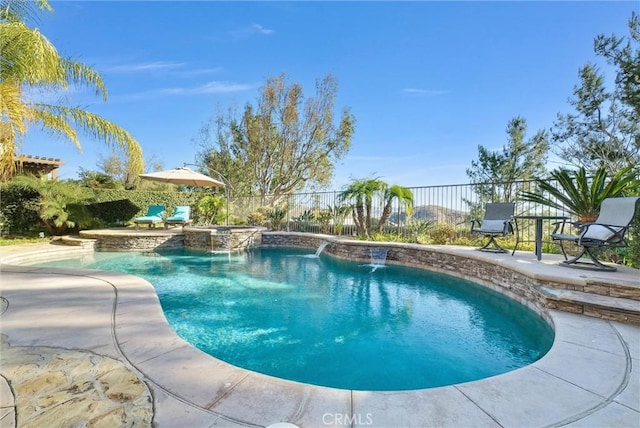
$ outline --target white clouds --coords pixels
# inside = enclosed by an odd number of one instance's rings
[[[112,61],[110,65],[102,67],[103,71],[122,74],[122,79],[142,78],[148,83],[147,75],[156,74],[153,79],[162,78],[165,82],[169,82],[166,87],[159,86],[154,89],[142,90],[143,86],[138,86],[139,91],[126,94],[116,95],[109,101],[124,102],[146,100],[166,96],[185,96],[230,93],[250,90],[256,88],[256,84],[248,84],[218,81],[211,81],[198,85],[193,81],[200,81],[208,75],[219,73],[224,69],[220,67],[213,67],[191,68],[191,64],[187,63],[170,61],[128,62],[122,61]],[[192,86],[186,86],[176,82],[182,78]]]
[[[189,87],[180,86],[156,89],[142,92],[119,95],[114,96],[110,101],[124,102],[133,101],[140,101],[162,97],[171,96],[191,96],[215,94],[223,94],[246,91],[254,89],[259,85],[216,81],[212,81],[202,85]]]
[[[102,72],[130,74],[139,74],[161,72],[169,72],[175,75],[186,77],[193,77],[203,75],[218,73],[222,71],[222,67],[202,68],[189,69],[186,63],[163,61],[156,61],[152,62],[132,63],[127,64],[109,65],[101,68]]]
[[[186,64],[182,63],[169,62],[161,61],[154,61],[156,62],[137,63],[107,66],[102,69],[106,72],[123,73],[128,73],[145,72],[163,70],[171,70],[182,67]]]
[[[194,95],[205,94],[226,93],[246,91],[254,88],[254,85],[233,83],[216,81],[212,81],[196,87],[179,87],[162,89],[154,92],[155,93],[163,95]]]
[[[253,36],[270,35],[274,34],[275,32],[274,30],[266,28],[259,24],[254,23],[249,26],[230,31],[229,34],[235,39],[245,39]]]
[[[222,67],[216,67],[214,68],[210,68],[198,69],[183,71],[179,74],[185,77],[192,77],[201,75],[212,74],[218,73],[222,71]]]
[[[452,92],[448,90],[435,90],[427,89],[409,88],[405,88],[400,91],[403,94],[419,96],[431,96],[444,95]]]
[[[274,31],[270,29],[264,28],[262,25],[258,24],[252,24],[251,27],[251,29],[258,33],[258,34],[269,35],[274,33]]]

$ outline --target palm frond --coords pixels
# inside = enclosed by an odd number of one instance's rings
[[[0,118],[2,122],[10,125],[14,133],[16,132],[24,134],[26,131],[26,121],[28,112],[26,107],[22,100],[22,92],[18,83],[11,79],[5,79],[0,82]]]
[[[80,151],[81,149],[80,142],[76,131],[69,122],[69,118],[58,114],[56,114],[48,109],[39,108],[35,108],[32,106],[28,106],[29,111],[30,122],[38,123],[45,131],[53,135],[66,138],[72,141]]]
[[[96,95],[102,95],[103,100],[107,101],[107,90],[99,73],[84,64],[72,61],[62,58],[61,61],[61,66],[65,72],[65,80],[70,81],[77,85],[88,86],[94,86]]]
[[[55,85],[66,88],[67,84],[61,64],[61,58],[56,49],[38,30],[29,28],[22,22],[11,22],[9,23],[0,23],[0,75],[4,79],[12,78],[20,82],[24,82],[30,85],[41,85],[50,86]]]
[[[18,21],[24,21],[28,19],[36,19],[40,10],[53,11],[53,9],[46,0],[2,0],[0,3],[0,21],[5,21],[9,22]]]
[[[557,182],[557,188],[546,180],[536,179],[538,192],[524,191],[519,193],[523,200],[562,210],[568,210],[574,215],[587,218],[597,216],[603,199],[622,196],[629,192],[640,191],[640,186],[630,166],[619,171],[612,177],[608,177],[606,170],[603,166],[597,170],[592,177],[588,176],[584,167],[574,172],[562,169],[551,172],[551,178]]]
[[[37,11],[52,9],[47,0],[0,0],[0,162],[0,179],[5,180],[15,171],[14,158],[22,135],[26,134],[29,124],[38,124],[51,133],[68,139],[81,148],[76,128],[97,139],[104,140],[108,145],[122,147],[127,153],[133,173],[143,172],[144,162],[139,144],[129,133],[112,123],[96,115],[76,107],[31,103],[26,100],[22,91],[23,87],[40,88],[57,91],[66,89],[70,85],[93,87],[97,95],[107,98],[107,90],[99,73],[83,64],[60,56],[54,45],[35,28],[30,28],[24,21]]]
[[[78,127],[91,137],[105,142],[111,146],[116,146],[124,149],[131,163],[131,168],[134,173],[142,173],[144,170],[144,161],[142,151],[137,141],[125,130],[113,123],[101,117],[80,108],[45,104],[33,104],[34,110],[39,115],[33,119],[40,122],[43,119],[51,120],[50,124],[57,124],[53,120],[54,117],[59,119],[57,123],[64,127],[58,130],[66,135],[72,136],[64,126],[65,123],[69,125],[72,124]]]

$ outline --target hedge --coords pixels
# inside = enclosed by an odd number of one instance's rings
[[[99,218],[107,224],[125,224],[130,222],[136,217],[145,215],[149,205],[164,205],[170,214],[176,205],[189,205],[193,206],[198,199],[203,196],[203,193],[197,192],[146,191],[142,190],[107,189],[95,189],[93,200],[88,207],[92,214]]]
[[[38,211],[39,207],[40,197],[39,193],[31,187],[13,184],[0,186],[0,229],[4,231],[15,232],[23,232],[40,225],[40,219]]]
[[[174,207],[178,205],[194,205],[199,198],[204,194],[200,192],[144,191],[136,190],[111,189],[87,189],[87,199],[85,203],[91,215],[98,219],[107,226],[114,225],[125,225],[131,222],[136,217],[145,215],[149,205],[156,204],[167,206],[168,214],[172,213]],[[10,183],[0,186],[0,229],[13,233],[27,232],[35,227],[40,227],[41,223],[38,213],[40,198],[38,191],[29,187]]]

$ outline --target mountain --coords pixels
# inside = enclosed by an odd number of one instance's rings
[[[435,205],[426,205],[424,206],[420,206],[414,207],[414,212],[412,218],[418,220],[426,220],[432,222],[445,223],[453,225],[464,223],[468,220],[468,213],[466,212]],[[391,221],[395,223],[398,221],[398,214],[391,215]],[[405,212],[400,213],[400,221],[405,222]]]

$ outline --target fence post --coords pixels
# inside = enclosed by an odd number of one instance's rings
[[[286,231],[290,233],[290,209],[291,208],[288,208],[293,206],[292,201],[293,195],[288,193],[287,197],[286,210]]]

